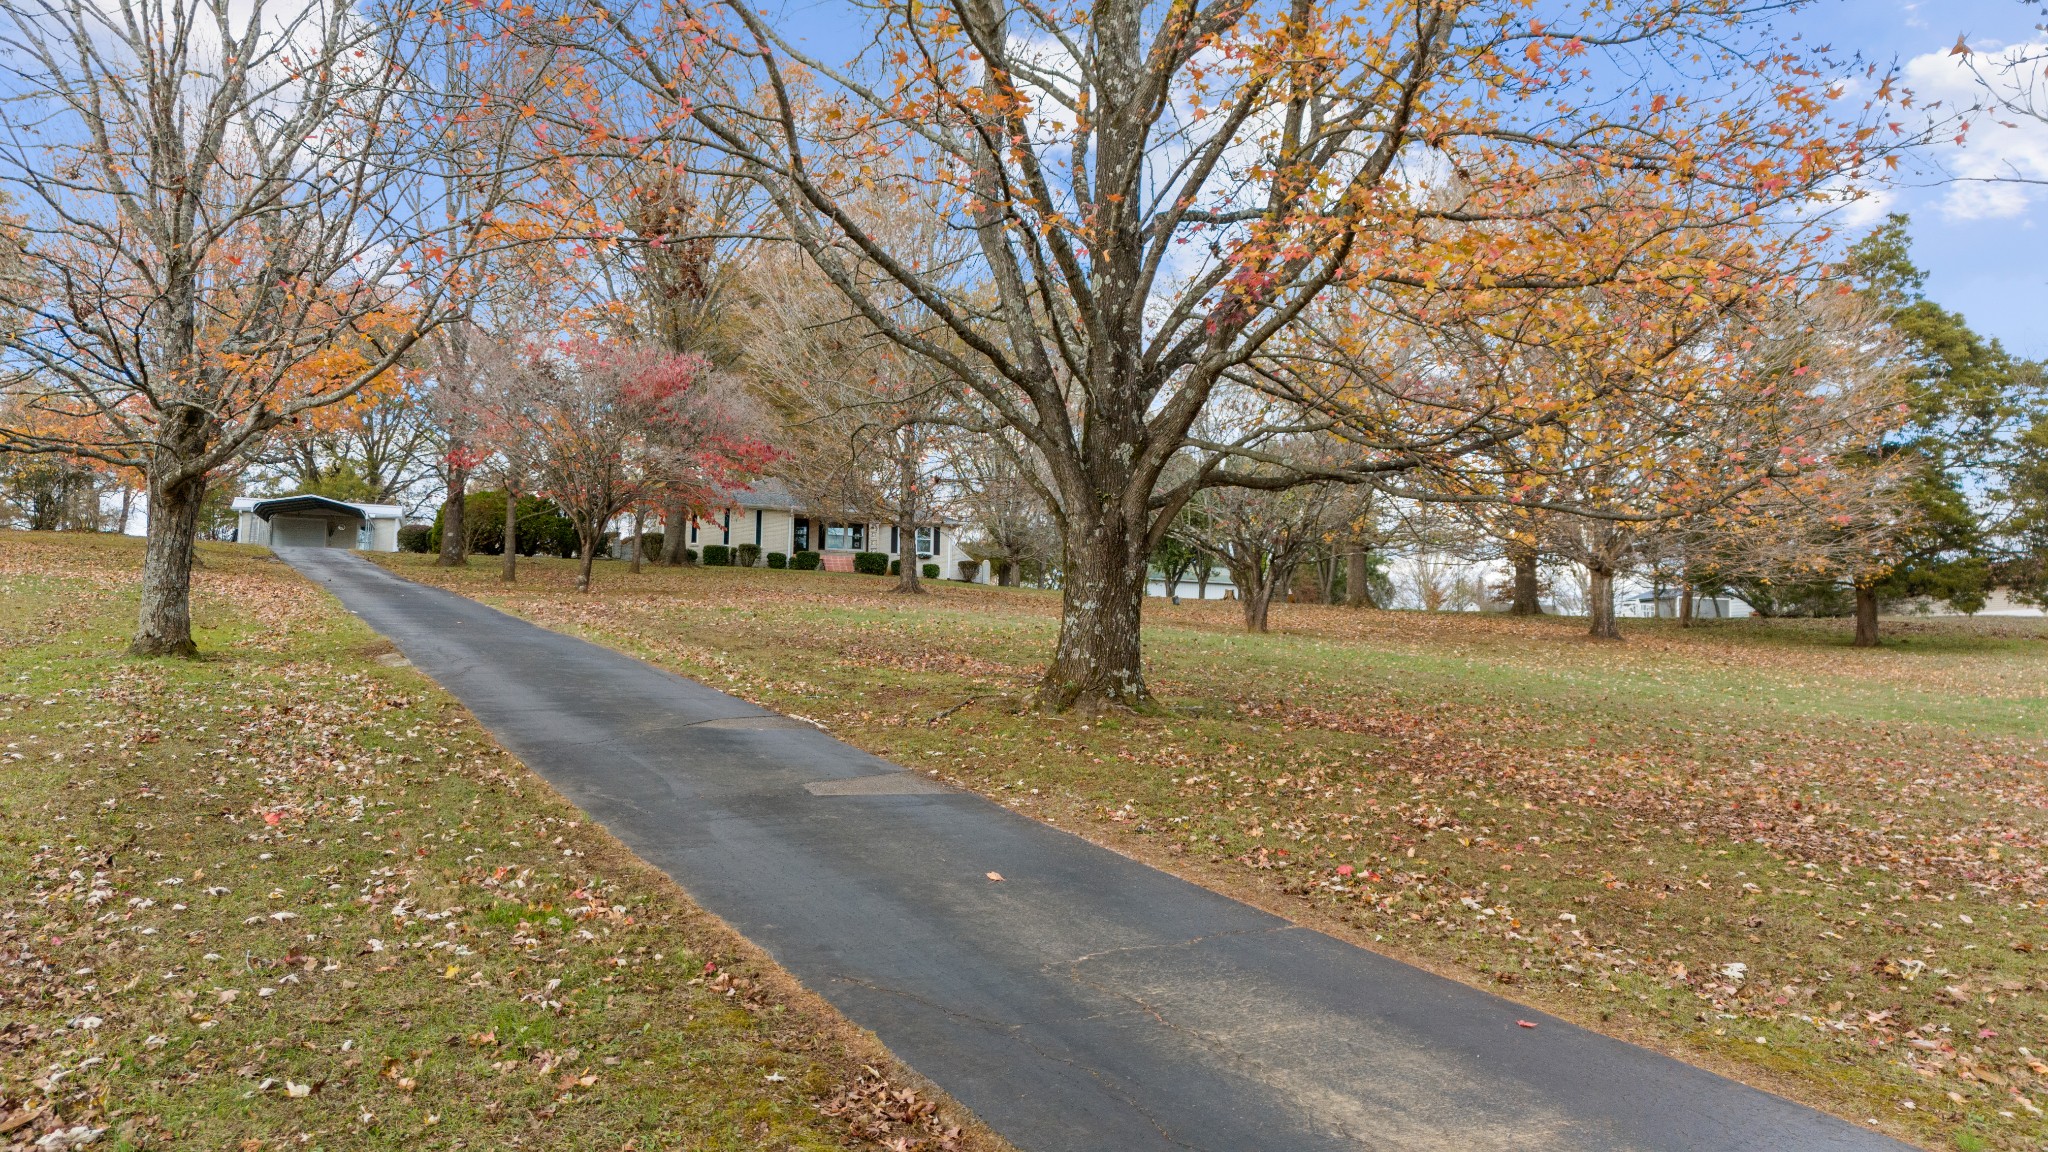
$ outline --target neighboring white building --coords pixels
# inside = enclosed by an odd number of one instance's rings
[[[388,552],[398,551],[398,531],[403,513],[401,506],[346,502],[313,495],[297,495],[272,498],[235,498],[230,506],[238,515],[236,542],[274,547],[336,548]]]
[[[895,525],[829,520],[806,511],[781,479],[766,478],[729,494],[730,505],[706,513],[689,526],[687,546],[701,552],[706,545],[756,545],[763,556],[772,553],[820,552],[829,567],[850,569],[853,553],[881,552],[896,560],[907,551]],[[917,527],[910,549],[919,563],[938,563],[941,578],[960,579],[960,564],[971,559],[962,549],[962,524],[939,521]],[[985,582],[990,578],[986,565],[981,565],[975,579]]]

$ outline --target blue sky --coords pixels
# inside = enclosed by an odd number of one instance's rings
[[[1980,331],[2000,338],[2011,350],[2032,357],[2048,357],[2048,325],[2042,318],[2048,300],[2048,188],[1936,183],[1931,174],[1900,182],[1860,209],[1865,217],[1887,209],[1911,214],[1915,260],[1929,272],[1928,296],[1963,315]],[[1921,94],[1965,95],[1969,89],[1948,53],[1960,35],[1979,50],[2048,39],[2037,27],[2037,6],[2014,0],[1823,0],[1783,23],[1813,44],[1828,44],[1841,54],[1856,52],[1877,63],[1896,61]],[[2003,171],[2011,164],[2048,182],[2048,126],[2028,123],[2011,130],[1979,116],[1964,147],[1940,147],[1934,155],[1949,171]]]

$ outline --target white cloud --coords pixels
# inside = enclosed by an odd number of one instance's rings
[[[1971,127],[1963,143],[1944,142],[1937,148],[1937,161],[1954,179],[1938,205],[1943,216],[1956,221],[2010,219],[2027,215],[2048,189],[2028,181],[2048,183],[2048,123],[1999,111],[1982,111],[1969,114]],[[2002,62],[2018,59],[2039,60],[2048,50],[2048,42],[2013,44],[1965,57],[1943,49],[1914,57],[1904,67],[1904,79],[1923,107],[1938,100],[1944,108],[1961,110],[1980,106],[1990,95],[2011,96],[2011,91],[1987,90],[1980,76],[1995,82],[2003,75]]]

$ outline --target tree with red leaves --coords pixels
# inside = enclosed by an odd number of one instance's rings
[[[725,489],[752,480],[776,460],[776,452],[759,436],[760,416],[741,388],[698,355],[676,355],[579,336],[529,350],[522,366],[503,386],[519,392],[518,402],[494,405],[495,411],[518,415],[508,432],[519,437],[540,494],[552,499],[575,526],[580,546],[579,592],[590,589],[594,560],[609,524],[627,508],[675,498],[692,508],[705,508]]]

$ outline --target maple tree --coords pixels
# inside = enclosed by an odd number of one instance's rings
[[[576,527],[581,555],[577,589],[589,591],[595,558],[610,524],[620,513],[678,491],[693,509],[709,507],[723,491],[752,479],[776,459],[776,452],[757,434],[758,418],[737,382],[715,372],[703,357],[674,355],[574,334],[552,344],[529,347],[516,379],[500,380],[498,387],[519,392],[519,403],[498,405],[499,418],[515,425],[536,493],[552,500]]]
[[[1482,0],[1396,0],[1387,4],[1100,1],[1086,5],[876,4],[866,50],[845,63],[808,51],[737,0],[591,9],[584,29],[612,72],[637,88],[633,116],[606,121],[613,135],[645,129],[681,135],[750,177],[777,209],[785,230],[869,323],[970,390],[1042,463],[1064,543],[1062,627],[1039,697],[1048,708],[1144,702],[1139,632],[1147,559],[1180,508],[1198,489],[1235,483],[1233,443],[1197,444],[1189,436],[1221,385],[1243,376],[1328,288],[1430,293],[1446,307],[1465,294],[1659,277],[1668,258],[1649,242],[1703,223],[1760,218],[1865,162],[1877,128],[1842,122],[1808,55],[1780,43],[1767,24],[1778,3],[1682,0],[1651,6]],[[876,193],[931,197],[974,249],[962,264],[927,267],[865,223],[850,205]],[[1513,434],[1489,421],[1451,438],[1408,440],[1399,424],[1362,435],[1344,477],[1363,481]],[[1161,487],[1170,460],[1192,447],[1213,457],[1178,485]],[[880,294],[855,269],[878,268],[891,282]],[[887,307],[904,296],[918,305],[913,319]]]

